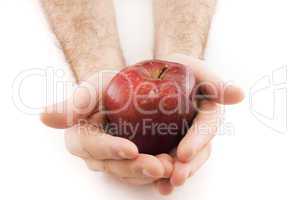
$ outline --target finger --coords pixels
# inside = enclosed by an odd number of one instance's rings
[[[99,92],[101,88],[101,82],[99,74],[95,74],[95,75],[91,77],[87,80],[82,82],[74,91],[72,95],[66,100],[62,102],[46,107],[40,117],[42,122],[47,125],[54,128],[65,128],[73,126],[75,124],[77,124],[80,119],[84,119],[90,115],[98,105],[99,96]]]
[[[190,165],[189,163],[184,163],[177,161],[176,161],[174,165],[174,170],[172,175],[170,179],[170,182],[172,186],[176,187],[180,186],[184,184],[186,180],[189,176],[191,170]]]
[[[172,157],[167,154],[161,154],[156,156],[160,161],[164,167],[165,172],[164,173],[163,177],[165,178],[169,178],[172,172],[173,168],[173,161]],[[157,179],[151,178],[121,178],[122,181],[130,184],[137,185],[144,185],[152,183]],[[166,184],[161,183],[163,184],[158,184],[161,185],[163,191],[164,190],[165,192],[165,186],[162,186]],[[169,184],[171,187],[170,183]]]
[[[164,195],[168,195],[171,194],[172,190],[173,192],[174,186],[172,186],[169,180],[170,179],[161,179],[155,182],[155,186],[158,190],[160,194]]]
[[[96,160],[92,158],[84,158],[84,160],[88,168],[92,171],[100,172],[104,172],[106,171],[105,166],[106,168],[105,161],[106,160]]]
[[[194,120],[192,125],[184,137],[179,144],[177,150],[177,159],[183,162],[187,162],[191,161],[204,146],[214,137],[217,132],[217,127],[219,126],[220,114],[220,107],[214,102],[203,100],[201,103],[199,112]]]
[[[156,156],[160,161],[164,167],[164,169],[165,171],[163,176],[169,178],[172,172],[173,166],[173,161],[172,157],[166,154],[161,154]],[[127,183],[135,185],[144,185],[152,183],[157,179],[151,178],[122,178],[121,180]],[[162,186],[160,187],[163,187],[163,184],[159,184]],[[166,190],[162,188],[162,191],[163,190],[165,191]],[[164,187],[165,189],[165,186]]]
[[[90,158],[98,160],[111,159],[135,159],[138,155],[138,150],[135,144],[130,141],[126,139],[109,135],[102,132],[96,127],[91,124],[87,124],[83,125],[77,125],[73,127],[66,130],[65,137],[65,142],[68,150],[73,154],[82,158]]]
[[[203,151],[199,153],[198,154],[194,160],[191,164],[191,170],[189,174],[189,177],[193,176],[197,170],[199,170],[203,165],[209,158],[210,157],[212,148],[210,147],[213,145],[209,144],[203,149]]]
[[[140,154],[136,159],[132,160],[102,160],[104,161],[93,160],[92,167],[90,167],[99,171],[103,171],[111,174],[118,177],[123,178],[150,178],[155,180],[163,177],[164,173],[164,167],[160,161],[156,157],[149,155],[144,154]],[[87,161],[88,164],[91,161]]]
[[[154,182],[156,180],[152,178],[121,178],[120,180],[123,182],[134,185],[138,186],[150,184]]]
[[[149,178],[145,177],[137,178],[127,178],[123,177],[123,178],[118,177],[122,182],[134,185],[144,185],[152,183],[157,179],[154,178]],[[93,171],[100,172],[105,172],[107,169],[104,168],[108,165],[104,163],[107,161],[100,161],[92,159],[86,159],[85,162],[89,169]]]
[[[164,173],[163,178],[169,178],[173,170],[173,159],[170,155],[166,154],[160,154],[156,156],[160,161],[164,167]]]
[[[243,100],[244,96],[244,92],[240,87],[226,83],[213,73],[208,70],[207,68],[203,67],[203,62],[200,60],[186,55],[180,54],[173,54],[162,59],[166,59],[164,60],[180,63],[190,67],[194,73],[199,83],[197,88],[209,98],[219,103],[224,104],[234,104],[238,103]]]
[[[198,153],[196,157],[190,162],[186,163],[183,163],[177,160],[174,165],[174,170],[170,180],[171,185],[175,186],[175,187],[183,185],[187,179],[195,173],[208,159],[210,155],[211,150],[210,145],[207,145],[202,151]]]

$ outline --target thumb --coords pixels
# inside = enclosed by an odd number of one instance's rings
[[[96,108],[98,108],[101,83],[99,74],[95,74],[85,81],[83,81],[76,87],[71,96],[64,101],[53,105],[47,106],[41,114],[40,118],[43,123],[48,126],[55,128],[67,128],[72,126],[77,123],[82,119],[86,119],[89,115],[93,113]]]
[[[229,84],[205,67],[203,67],[203,62],[199,59],[189,56],[181,54],[173,54],[162,59],[169,61],[181,63],[191,68],[199,82],[197,86],[203,94],[207,95],[208,99],[212,100],[218,103],[227,105],[230,104],[234,104],[238,103],[242,101],[244,97],[244,93],[242,89],[238,86]]]

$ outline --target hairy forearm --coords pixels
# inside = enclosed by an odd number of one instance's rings
[[[40,0],[48,19],[52,29],[60,43],[66,57],[72,69],[77,80],[81,80],[91,72],[100,68],[107,67],[119,67],[123,65],[123,61],[116,24],[113,2],[113,0]]]
[[[216,4],[216,0],[154,0],[155,33],[155,56],[158,58],[174,53],[180,53],[196,57],[197,58],[203,58],[204,50],[206,46],[209,31]]]

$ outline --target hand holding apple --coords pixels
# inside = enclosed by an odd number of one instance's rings
[[[98,84],[100,79],[96,75],[83,82],[70,98],[64,102],[51,106],[41,116],[42,121],[49,126],[56,128],[68,128],[65,135],[67,148],[73,154],[83,159],[91,169],[99,171],[105,170],[108,173],[113,174],[128,183],[135,184],[144,184],[151,183],[155,181],[158,188],[161,193],[168,193],[175,186],[180,185],[202,165],[207,159],[210,151],[208,143],[214,134],[212,132],[199,134],[197,127],[210,121],[210,126],[218,126],[212,123],[219,118],[219,113],[215,112],[218,108],[215,102],[225,104],[231,104],[239,102],[243,97],[242,92],[237,87],[229,87],[224,91],[219,87],[214,87],[218,90],[205,89],[206,94],[215,97],[202,102],[202,110],[209,110],[209,112],[201,112],[195,118],[191,127],[179,144],[176,154],[173,158],[166,154],[162,154],[155,156],[139,154],[135,144],[124,138],[114,137],[104,133],[96,127],[91,134],[88,127],[94,127],[102,122],[102,113],[97,110],[97,104],[91,109],[87,106],[90,99],[97,99],[97,101],[101,101],[98,97],[100,92]],[[218,86],[221,80],[205,69],[198,60],[187,56],[179,55],[174,55],[163,59],[171,62],[182,63],[190,67],[194,73],[197,81],[204,82],[208,82]],[[92,87],[98,93],[86,93],[85,87]],[[87,122],[82,129],[77,123],[81,120],[86,120]],[[80,101],[79,107],[72,105],[74,101]],[[64,106],[69,109],[59,109]],[[70,118],[72,123],[68,123]],[[215,95],[215,93],[220,94],[224,95]]]
[[[41,121],[47,125],[54,128],[61,128],[65,129],[65,140],[66,146],[70,153],[83,159],[91,170],[104,172],[112,175],[127,183],[138,185],[148,184],[163,178],[169,178],[173,168],[172,159],[168,154],[160,154],[156,156],[140,154],[135,144],[128,140],[120,137],[115,137],[105,133],[101,128],[103,121],[103,115],[98,108],[101,101],[100,94],[102,92],[100,84],[102,81],[101,70],[97,73],[94,73],[89,79],[82,81],[70,97],[63,102],[53,105],[47,107],[41,115]]]
[[[181,63],[191,68],[196,78],[197,84],[196,88],[207,98],[201,101],[199,107],[199,111],[193,121],[193,123],[179,144],[173,158],[174,160],[174,169],[169,180],[160,180],[156,182],[156,186],[160,193],[168,194],[174,187],[181,185],[203,165],[209,157],[211,149],[211,145],[210,142],[216,133],[219,125],[219,119],[221,119],[220,104],[229,105],[239,103],[244,97],[244,93],[238,86],[228,85],[220,78],[210,71],[208,68],[204,67],[202,61],[191,56],[187,56],[182,54],[173,54],[166,57],[162,57],[161,59],[171,62]]]

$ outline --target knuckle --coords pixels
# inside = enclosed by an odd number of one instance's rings
[[[208,144],[205,151],[206,156],[208,159],[211,155],[212,151],[212,145],[210,144]]]
[[[95,162],[91,160],[87,160],[85,161],[88,168],[89,169],[92,171],[99,171],[98,167],[95,163]]]
[[[102,162],[102,166],[100,167],[102,167],[101,170],[102,168],[102,172],[111,173],[111,170],[110,163],[107,159],[107,161],[102,161],[101,164]]]
[[[89,158],[90,156],[85,150],[83,146],[82,145],[82,139],[75,133],[67,133],[69,134],[65,134],[65,144],[66,148],[70,154],[83,158]]]
[[[124,183],[132,185],[139,186],[147,185],[154,182],[154,180],[150,179],[134,178],[120,178],[120,180]]]
[[[106,172],[105,163],[105,161],[102,161],[92,160],[89,159],[85,161],[88,168],[92,171],[102,172]]]
[[[78,149],[77,151],[78,147],[77,145],[78,145],[76,141],[74,141],[75,139],[72,133],[67,133],[69,134],[65,134],[65,144],[66,148],[69,152],[70,154],[77,155]]]

